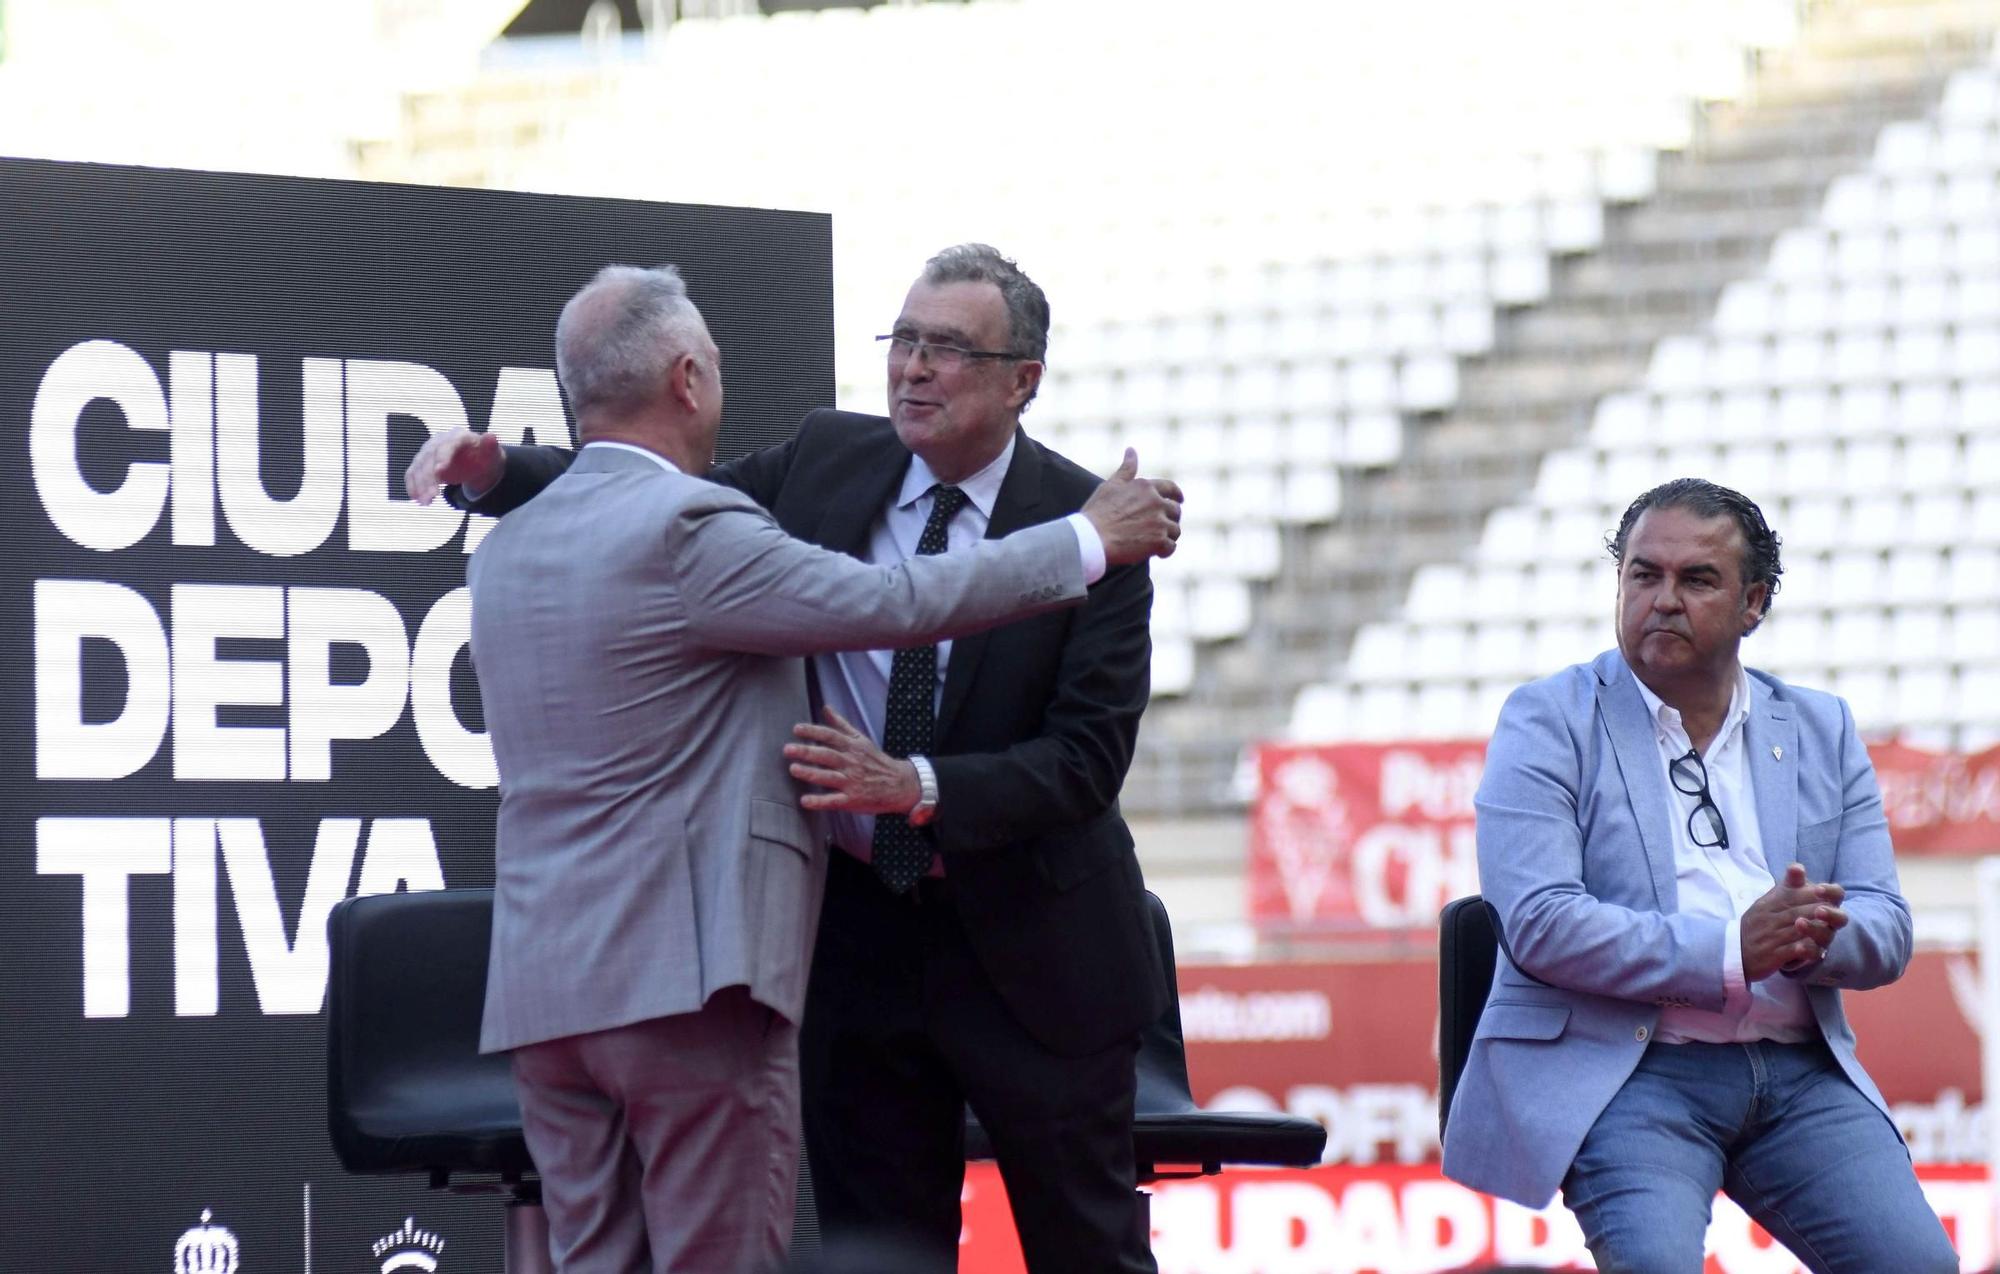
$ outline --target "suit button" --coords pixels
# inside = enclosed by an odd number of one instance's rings
[[[1636,1029],[1634,1035],[1636,1041],[1643,1042],[1648,1038],[1648,1028],[1641,1026]]]

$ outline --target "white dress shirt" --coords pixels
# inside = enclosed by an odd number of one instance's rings
[[[880,745],[894,650],[822,654],[814,658],[822,700]],[[899,491],[874,521],[865,559],[872,564],[896,564],[912,557],[935,500],[930,491],[939,481],[920,457],[913,456]],[[1018,442],[1012,438],[993,462],[956,485],[968,499],[947,527],[947,551],[971,547],[986,537],[993,509]],[[828,818],[834,843],[864,861],[870,859],[874,815],[834,812]],[[1067,519],[1078,539],[1086,583],[1096,583],[1106,573],[1104,543],[1089,519],[1078,512]],[[941,697],[953,642],[939,641],[934,708]],[[932,861],[931,874],[941,873],[940,860]]]
[[[1667,705],[1641,681],[1637,684],[1654,723],[1662,776],[1667,786],[1676,864],[1678,911],[1727,920],[1722,972],[1728,999],[1720,1012],[1677,1005],[1664,1008],[1654,1037],[1662,1043],[1775,1041],[1801,1042],[1815,1037],[1816,1027],[1804,985],[1778,974],[1747,985],[1742,965],[1740,927],[1744,911],[1775,884],[1766,864],[1748,758],[1745,726],[1749,713],[1748,675],[1740,669],[1724,723],[1702,756],[1711,797],[1726,823],[1728,849],[1696,845],[1688,822],[1700,799],[1673,786],[1670,764],[1692,748],[1679,711]]]

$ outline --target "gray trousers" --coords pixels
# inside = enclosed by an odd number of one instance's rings
[[[718,991],[700,1011],[525,1046],[512,1052],[528,1147],[540,1171],[553,1261],[560,1274],[652,1274],[774,1271],[783,1260],[792,1227],[800,1137],[797,1026],[750,998],[745,987]]]

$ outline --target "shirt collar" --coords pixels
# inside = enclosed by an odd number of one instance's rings
[[[1749,689],[1747,671],[1740,663],[1738,675],[1732,690],[1732,696],[1722,724],[1711,747],[1728,739],[1747,719],[1749,707]],[[1668,705],[1635,675],[1634,679],[1655,725],[1656,733],[1662,736],[1670,736],[1678,731],[1685,738],[1684,724],[1679,710]]]
[[[584,443],[585,450],[592,447],[610,448],[629,452],[643,456],[659,465],[669,472],[678,474],[682,472],[672,461],[661,455],[641,447],[613,440],[599,440]]]
[[[989,522],[1018,441],[1018,434],[1010,437],[1004,450],[987,466],[955,485]],[[912,455],[911,463],[896,499],[896,507],[907,510],[940,482],[920,456]]]

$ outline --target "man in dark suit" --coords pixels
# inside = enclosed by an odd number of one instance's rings
[[[1150,584],[1144,564],[1110,570],[1082,607],[915,651],[821,657],[814,664],[827,722],[802,725],[791,751],[795,775],[825,789],[807,803],[832,813],[835,844],[801,1038],[807,1146],[821,1224],[830,1236],[886,1235],[915,1245],[943,1268],[955,1264],[963,1167],[962,1106],[969,1103],[992,1139],[1029,1266],[1035,1272],[1154,1269],[1135,1181],[1131,1131],[1137,1032],[1165,1006],[1133,842],[1116,804],[1148,693]],[[1018,421],[1040,385],[1049,311],[1040,289],[1009,260],[985,245],[959,245],[929,260],[888,337],[889,418],[816,410],[787,443],[716,469],[712,476],[753,496],[793,535],[882,564],[1074,513],[1098,479],[1029,438]],[[459,481],[482,494],[466,507],[500,513],[530,497],[568,464],[568,454],[449,434],[426,444],[406,480],[418,500]],[[900,806],[909,814],[876,818],[851,811]]]

